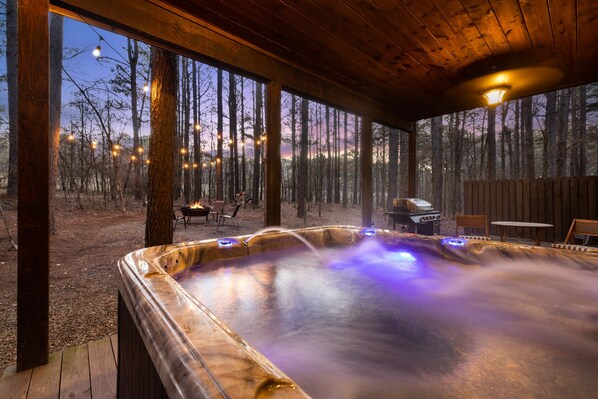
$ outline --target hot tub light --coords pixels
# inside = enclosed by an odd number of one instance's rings
[[[376,236],[377,232],[376,229],[368,228],[370,229],[363,229],[360,233],[366,236],[371,237]]]
[[[467,242],[467,240],[462,238],[446,238],[442,240],[443,245],[447,245],[455,247],[464,247]]]
[[[238,241],[232,238],[222,238],[217,240],[218,245],[220,248],[224,248],[233,246],[234,244],[238,243]]]

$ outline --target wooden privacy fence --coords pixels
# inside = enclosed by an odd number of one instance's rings
[[[554,228],[545,230],[545,241],[563,241],[574,218],[591,219],[598,219],[598,176],[587,176],[585,177],[568,177],[537,179],[498,180],[486,181],[465,181],[463,186],[465,214],[484,214],[488,217],[490,222],[499,220],[533,222],[554,224]],[[513,228],[507,228],[508,235],[512,237],[519,236],[531,239],[531,229]],[[499,235],[497,226],[491,226],[491,235]]]

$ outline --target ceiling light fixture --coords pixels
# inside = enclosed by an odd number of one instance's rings
[[[510,88],[509,86],[498,86],[500,87],[495,87],[488,90],[483,93],[483,95],[486,100],[488,106],[495,106],[503,102],[503,98],[504,96]]]

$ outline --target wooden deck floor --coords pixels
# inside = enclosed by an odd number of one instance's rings
[[[43,366],[17,373],[14,366],[8,367],[0,381],[0,398],[4,399],[73,398],[105,399],[116,398],[116,386],[117,376],[116,372],[117,358],[117,335],[102,338],[102,339],[66,349],[50,355],[49,363]]]

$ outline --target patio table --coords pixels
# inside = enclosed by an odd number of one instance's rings
[[[539,235],[541,229],[552,228],[553,226],[552,224],[540,223],[528,222],[506,221],[494,221],[490,224],[495,225],[500,227],[500,231],[501,241],[504,242],[505,240],[505,227],[515,227],[530,228],[535,229],[535,245],[540,247],[540,239]]]

